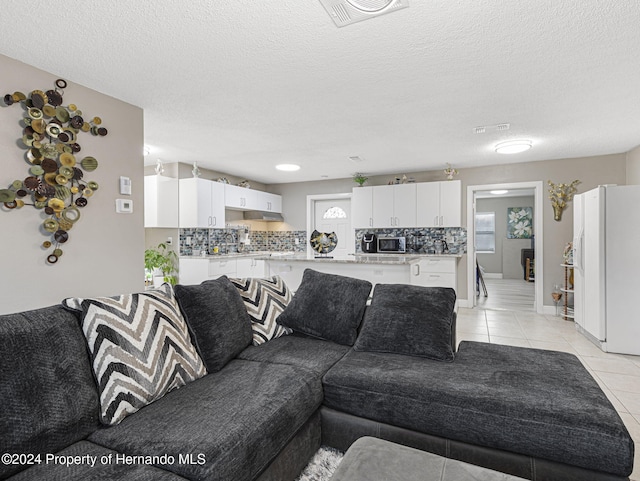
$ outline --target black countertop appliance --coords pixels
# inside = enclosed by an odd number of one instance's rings
[[[362,253],[377,253],[377,236],[372,233],[364,233],[361,243]]]

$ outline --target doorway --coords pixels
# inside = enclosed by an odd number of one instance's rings
[[[468,238],[467,248],[468,266],[468,306],[489,309],[522,310],[543,313],[543,228],[542,215],[543,183],[538,181],[516,183],[469,186],[467,190],[467,216]],[[487,293],[481,288],[476,297],[476,264],[480,267]]]
[[[311,195],[307,196],[307,236],[309,237],[314,230],[327,233],[335,232],[337,236],[337,243],[336,248],[328,255],[337,258],[345,258],[350,254],[354,253],[355,249],[355,241],[353,229],[351,227],[351,193],[347,194],[339,194]],[[307,251],[310,256],[317,255],[308,243]]]

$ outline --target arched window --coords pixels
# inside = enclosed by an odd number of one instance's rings
[[[346,213],[342,208],[335,206],[326,210],[323,215],[323,219],[340,219],[347,218],[347,214]]]

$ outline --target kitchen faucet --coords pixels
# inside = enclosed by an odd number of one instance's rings
[[[224,250],[223,254],[228,254],[228,247],[229,239],[233,244],[233,234],[229,233],[225,233],[223,238],[224,240],[223,244]]]

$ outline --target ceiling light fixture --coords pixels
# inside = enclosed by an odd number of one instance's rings
[[[514,154],[524,152],[532,147],[532,141],[522,139],[524,140],[514,140],[502,142],[495,145],[495,152],[502,154]]]
[[[340,27],[385,14],[397,10],[409,7],[409,0],[319,0],[323,5],[333,20],[337,27]]]
[[[508,190],[493,190],[489,192],[494,195],[503,195],[508,193]]]
[[[295,164],[280,164],[275,167],[277,170],[291,172],[300,170],[300,166]]]

